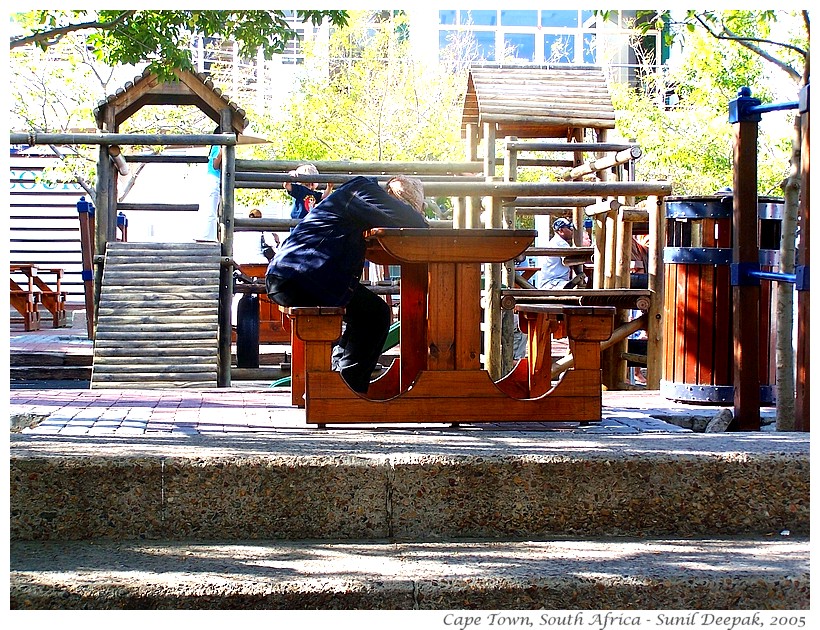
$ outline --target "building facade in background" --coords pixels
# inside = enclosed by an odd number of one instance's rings
[[[627,82],[641,88],[641,76],[648,72],[661,76],[670,51],[663,45],[662,33],[653,29],[639,35],[636,29],[636,11],[615,10],[602,17],[591,10],[418,8],[404,11],[369,11],[369,23],[372,29],[391,29],[400,37],[409,37],[413,60],[427,64],[441,63],[455,55],[461,55],[464,61],[490,63],[549,65],[554,64],[590,65],[601,67],[612,81]],[[352,59],[329,58],[328,47],[331,26],[326,24],[316,27],[298,22],[290,15],[300,40],[291,42],[284,53],[266,61],[260,53],[256,58],[241,59],[237,44],[201,37],[192,47],[195,67],[198,71],[207,73],[218,71],[227,91],[237,100],[252,99],[256,111],[275,116],[302,76],[327,72],[335,65]],[[347,54],[354,55],[361,47],[351,46]]]

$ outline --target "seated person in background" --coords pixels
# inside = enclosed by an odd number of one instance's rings
[[[275,246],[270,246],[267,242],[264,231],[260,233],[260,251],[268,262],[272,259],[275,253],[275,248],[278,248],[280,244],[280,240],[278,234],[274,232],[271,233],[275,242]],[[257,208],[253,208],[249,213],[249,218],[262,218],[263,216],[261,210]]]
[[[359,176],[349,180],[324,199],[294,227],[288,238],[284,240],[267,269],[266,282],[267,293],[271,300],[282,306],[306,307],[317,306],[345,307],[344,330],[334,351],[343,380],[356,392],[366,393],[389,331],[391,311],[385,300],[365,287],[360,281],[364,266],[366,247],[364,232],[377,227],[429,227],[423,215],[424,199],[422,182],[415,178],[397,176],[386,183],[386,191],[380,187],[376,179]]]
[[[317,191],[318,183],[309,183],[305,185],[297,183],[285,182],[283,187],[293,199],[293,206],[291,210],[291,218],[299,220],[305,217],[314,206],[330,193],[332,189],[332,185],[328,183],[324,192]],[[293,171],[289,171],[289,175],[295,176],[302,175],[319,175],[318,169],[312,164],[303,164]]]
[[[586,283],[586,276],[582,273],[577,273],[572,266],[567,264],[567,257],[555,256],[539,257],[540,269],[532,278],[534,286],[539,289],[554,289],[573,288]],[[575,227],[570,219],[562,217],[553,222],[554,235],[546,244],[547,248],[565,247],[570,249]]]
[[[632,236],[631,249],[631,255],[630,272],[637,273],[643,274],[648,272],[648,235]]]

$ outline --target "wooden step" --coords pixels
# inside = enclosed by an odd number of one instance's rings
[[[206,348],[196,345],[181,347],[177,344],[170,347],[158,347],[154,344],[153,356],[148,358],[148,360],[156,360],[161,358],[174,357],[205,357],[214,356],[210,348]],[[108,364],[113,360],[123,358],[131,358],[133,354],[129,348],[120,345],[112,347],[99,347],[94,350],[98,358],[105,357]]]

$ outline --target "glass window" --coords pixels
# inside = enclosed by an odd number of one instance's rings
[[[584,63],[591,64],[595,64],[597,57],[597,46],[595,34],[588,33],[584,35],[583,54],[584,60],[583,58]]]
[[[439,50],[441,50],[449,45],[458,35],[458,31],[452,30],[439,30]]]
[[[507,26],[538,26],[538,12],[534,10],[501,10],[501,24]]]
[[[505,46],[505,53],[508,49],[516,59],[534,62],[535,38],[534,34],[519,34],[507,33],[504,38]]]
[[[574,59],[574,49],[575,35],[554,35],[546,34],[544,37],[544,61],[547,63],[573,63]]]
[[[461,24],[468,24],[486,26],[493,26],[497,25],[497,11],[481,10],[473,11],[469,10],[467,11],[461,11],[460,14]]]
[[[578,11],[560,10],[552,11],[541,11],[541,25],[556,28],[574,28],[578,27]]]
[[[456,25],[456,10],[439,10],[439,25]]]
[[[496,57],[495,46],[495,33],[490,31],[475,31],[471,34],[475,37],[478,56],[481,60],[489,61],[495,61]]]

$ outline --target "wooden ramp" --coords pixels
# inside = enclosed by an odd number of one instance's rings
[[[101,288],[91,384],[91,389],[116,388],[211,387],[217,386],[218,328],[218,305],[220,270],[220,245],[213,243],[136,243],[110,242],[107,248]]]

